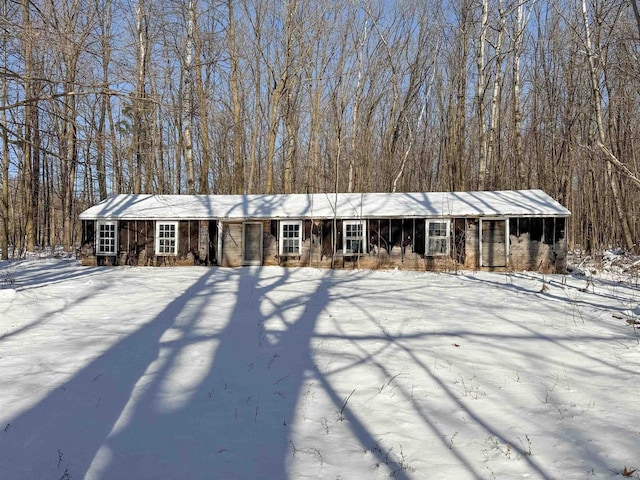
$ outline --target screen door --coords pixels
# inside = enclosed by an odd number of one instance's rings
[[[263,224],[255,222],[244,222],[243,261],[243,265],[262,265],[263,238]]]

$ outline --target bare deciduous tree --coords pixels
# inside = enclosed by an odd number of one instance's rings
[[[620,244],[630,249],[640,233],[640,204],[635,201],[640,185],[640,106],[640,63],[637,59],[640,19],[637,0],[553,2],[546,0],[482,0],[401,2],[369,1],[235,0],[213,3],[197,0],[75,1],[22,0],[1,6],[3,67],[0,71],[1,241],[4,256],[10,243],[22,251],[57,242],[69,248],[78,240],[76,216],[83,207],[114,192],[203,193],[442,190],[542,188],[571,208],[574,243],[594,248]]]

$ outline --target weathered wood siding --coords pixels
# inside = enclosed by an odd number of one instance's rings
[[[156,222],[151,220],[119,220],[117,231],[117,255],[96,255],[95,250],[97,220],[82,221],[83,237],[81,256],[83,265],[128,265],[132,266],[163,265],[191,265],[200,263],[199,248],[200,221],[178,221],[178,250],[176,255],[159,256],[155,254],[155,236]]]
[[[84,266],[97,266],[97,259],[95,255],[95,230],[96,222],[92,220],[88,221],[83,219],[81,228],[82,230],[81,255],[81,264]]]
[[[285,266],[306,266],[322,268],[352,268],[375,269],[399,267],[404,269],[425,270],[424,248],[425,220],[378,219],[366,220],[367,229],[367,253],[360,255],[343,255],[343,220],[316,220],[312,222],[308,220],[303,222],[303,239],[301,256],[282,256],[278,263]],[[336,247],[335,254],[333,252],[334,222]],[[277,237],[274,243],[278,244]]]
[[[452,258],[460,265],[466,264],[466,243],[467,245],[466,230],[467,220],[464,218],[454,218],[452,221],[452,242],[451,246]]]
[[[510,268],[516,270],[533,270],[545,272],[565,272],[567,267],[566,218],[538,218],[534,219],[520,218],[512,218],[510,222],[510,241],[509,264]]]
[[[425,219],[398,220],[380,219],[367,220],[367,254],[344,256],[342,250],[343,222],[339,220],[304,220],[302,224],[301,255],[279,256],[279,222],[275,220],[260,221],[263,227],[263,252],[262,265],[303,266],[323,268],[361,268],[365,269],[398,268],[409,270],[451,271],[458,268],[479,269],[480,251],[480,218],[453,218],[451,222],[450,256],[425,256]],[[96,221],[82,221],[82,265],[174,265],[215,264],[218,242],[217,221],[185,220],[178,222],[178,255],[155,256],[155,238],[156,222],[149,220],[120,220],[118,224],[118,251],[116,256],[95,256]],[[567,266],[566,218],[509,218],[509,239],[505,236],[506,222],[483,220],[483,268],[564,272]],[[243,222],[223,222],[221,230],[221,266],[236,267],[243,265]],[[499,260],[504,254],[507,240],[509,249],[508,264]],[[487,265],[488,259],[494,259],[491,265]],[[336,245],[334,254],[334,236]]]
[[[242,265],[243,243],[243,224],[241,223],[224,223],[222,229],[222,266],[227,267],[238,267]]]
[[[140,265],[153,265],[155,260],[155,222],[148,220],[138,220],[134,222],[137,234],[136,243],[136,252],[137,256],[135,260],[135,264]]]
[[[155,227],[155,222],[148,220],[121,220],[118,225],[119,235],[119,253],[118,258],[119,264],[124,265],[138,266],[151,265],[154,257]]]
[[[278,245],[277,238],[279,225],[277,221],[268,221],[263,222],[263,265],[270,266],[278,265],[279,260],[278,255]]]
[[[463,266],[469,269],[474,269],[478,268],[479,262],[479,220],[476,218],[469,218],[465,220],[466,225],[464,239],[465,237],[464,248],[465,256]]]
[[[198,253],[196,261],[202,264],[203,263],[209,263],[208,259],[209,255],[209,222],[206,220],[199,220],[198,230],[197,251]]]

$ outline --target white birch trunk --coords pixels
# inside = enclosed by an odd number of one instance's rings
[[[196,194],[195,181],[195,172],[193,156],[192,120],[193,116],[193,87],[192,83],[193,71],[193,38],[196,19],[195,4],[194,0],[189,0],[188,11],[188,26],[185,59],[184,84],[185,89],[184,106],[183,132],[184,138],[184,158],[187,177],[187,194]]]
[[[479,190],[484,190],[488,173],[487,148],[487,129],[485,119],[485,112],[484,99],[486,87],[485,70],[485,49],[488,18],[488,0],[483,0],[481,18],[480,33],[477,58],[477,89],[476,96],[479,136],[479,161],[478,184]]]
[[[617,164],[621,164],[610,149],[606,145],[606,141],[602,111],[602,96],[599,85],[597,68],[592,43],[586,0],[581,0],[582,14],[585,30],[585,43],[587,54],[591,84],[593,103],[597,127],[597,146],[602,150],[605,155],[607,178],[611,188],[612,196],[621,226],[626,246],[631,251],[634,247],[633,238],[622,202],[620,191],[617,179],[612,170],[612,165]],[[640,186],[640,179],[636,184]]]

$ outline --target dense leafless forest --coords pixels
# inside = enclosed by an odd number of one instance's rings
[[[312,0],[4,0],[0,7],[0,161],[2,256],[6,258],[10,245],[27,252],[50,244],[72,249],[79,240],[77,213],[111,193],[251,193],[476,190],[542,188],[573,211],[569,245],[589,249],[615,245],[632,250],[640,237],[640,21],[637,0]]]

